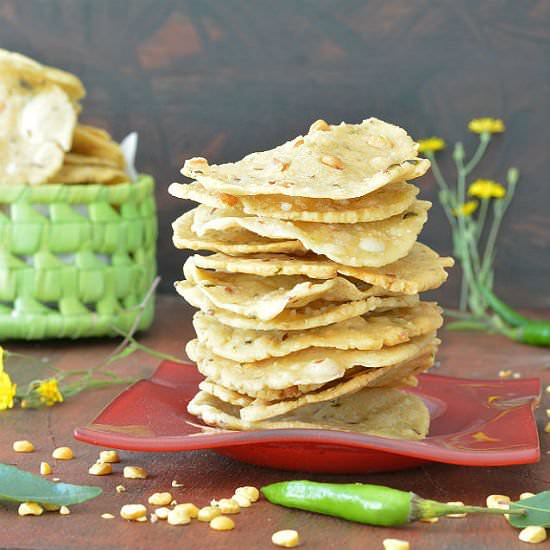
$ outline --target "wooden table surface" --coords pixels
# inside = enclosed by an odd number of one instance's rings
[[[0,505],[0,549],[57,549],[61,550],[170,549],[273,548],[269,538],[274,531],[285,528],[298,529],[303,548],[316,549],[347,548],[381,549],[383,538],[393,537],[410,540],[412,550],[507,549],[524,547],[517,539],[517,532],[501,518],[472,517],[465,519],[443,519],[435,524],[419,523],[397,529],[374,528],[307,513],[279,508],[262,501],[234,516],[237,526],[233,532],[213,532],[206,524],[195,522],[187,526],[173,527],[163,522],[142,524],[121,520],[117,515],[122,504],[145,502],[152,492],[170,490],[179,502],[192,501],[201,507],[214,498],[230,496],[236,487],[248,484],[259,486],[272,482],[294,478],[347,482],[358,481],[384,484],[443,501],[460,500],[473,504],[483,504],[487,495],[497,493],[517,498],[521,492],[547,490],[550,486],[549,435],[544,434],[545,410],[550,404],[544,393],[537,415],[543,457],[538,464],[496,468],[473,468],[434,464],[402,472],[347,476],[313,475],[264,469],[236,462],[211,452],[167,453],[158,454],[122,452],[122,462],[111,477],[90,477],[86,470],[96,459],[99,448],[73,441],[72,432],[75,426],[87,424],[120,390],[120,386],[86,392],[62,405],[40,410],[16,410],[0,413],[0,460],[37,473],[40,461],[52,462],[56,476],[67,482],[95,484],[104,488],[103,496],[74,507],[70,516],[49,513],[40,517],[17,517],[16,505]],[[511,369],[525,377],[540,377],[544,386],[550,383],[550,352],[514,344],[496,336],[441,331],[442,343],[438,373],[475,378],[496,378],[500,369]],[[168,353],[183,354],[183,345],[192,336],[191,309],[176,297],[160,297],[156,325],[139,341]],[[59,367],[73,369],[96,363],[114,348],[114,341],[97,340],[81,342],[57,342],[5,345],[8,349],[47,357]],[[159,362],[147,356],[135,355],[117,367],[120,372],[146,377]],[[150,472],[147,480],[125,480],[120,473],[123,465],[142,465]],[[75,460],[56,463],[50,456],[52,449],[62,445],[70,445],[75,451]],[[31,454],[16,454],[11,449],[12,440],[31,439],[37,450]],[[105,520],[99,516],[106,511],[115,514],[117,519]],[[127,487],[127,493],[116,494],[115,486],[121,483]],[[184,484],[182,488],[170,488],[173,478]]]

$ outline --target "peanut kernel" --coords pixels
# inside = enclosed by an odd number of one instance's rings
[[[55,449],[52,453],[52,457],[59,460],[70,460],[74,458],[74,454],[71,448],[69,447],[60,447]]]
[[[171,510],[169,508],[165,507],[161,507],[156,509],[154,513],[158,518],[159,519],[163,520],[167,519],[168,515]]]
[[[123,477],[130,479],[147,479],[147,472],[143,468],[136,466],[126,466],[123,470]]]
[[[159,506],[164,506],[168,505],[172,501],[172,497],[171,493],[167,492],[159,492],[151,495],[148,499],[148,503],[152,505]]]
[[[62,515],[70,515],[71,513],[70,509],[66,506],[61,506],[59,510],[59,514]]]
[[[535,494],[531,492],[524,492],[519,495],[519,500],[523,500],[535,496]]]
[[[52,469],[50,465],[46,462],[41,462],[40,465],[40,474],[44,476],[49,475],[52,473]]]
[[[542,542],[547,539],[547,535],[546,531],[543,527],[537,526],[528,526],[523,529],[519,533],[518,537],[522,542],[537,543]]]
[[[253,503],[259,500],[260,495],[259,491],[256,487],[252,486],[244,486],[242,487],[238,487],[235,491],[235,495],[240,495],[244,496],[248,499]]]
[[[230,530],[234,529],[235,525],[234,521],[230,518],[226,516],[222,515],[215,517],[209,522],[209,526],[214,530],[223,531]]]
[[[14,441],[12,447],[15,452],[22,453],[30,453],[34,451],[35,450],[34,446],[30,441],[26,440],[17,440],[19,441]]]
[[[174,508],[175,511],[177,509],[182,511],[191,518],[193,519],[197,518],[199,510],[194,504],[190,503],[184,503],[180,504],[177,504]]]
[[[490,508],[509,509],[510,500],[511,500],[509,496],[503,495],[494,494],[488,496],[486,500],[486,507]]]
[[[295,547],[299,545],[300,541],[298,532],[294,530],[288,529],[284,529],[286,530],[281,530],[274,533],[271,538],[273,544],[277,546],[289,548]]]
[[[187,513],[183,509],[179,508],[175,508],[170,510],[167,517],[167,522],[171,525],[185,525],[190,523],[191,519]]]
[[[215,507],[219,508],[222,514],[235,514],[240,512],[240,507],[238,503],[233,499],[222,498],[218,501],[212,500],[210,504]]]
[[[18,515],[23,516],[31,515],[36,516],[42,515],[44,511],[43,507],[39,504],[35,502],[24,502],[19,505],[18,510]]]
[[[132,520],[136,520],[142,517],[146,517],[147,511],[146,507],[141,504],[128,504],[122,506],[120,510],[120,515],[123,519]]]
[[[89,468],[88,473],[95,476],[101,476],[108,475],[112,473],[112,468],[111,464],[107,463],[95,463]]]
[[[221,515],[221,511],[217,508],[212,506],[207,506],[202,508],[198,511],[197,520],[205,522],[210,522],[213,518]]]
[[[120,462],[120,458],[117,452],[113,450],[104,450],[99,453],[99,462],[104,463],[118,463]]]
[[[384,550],[410,550],[410,545],[408,541],[397,539],[384,539],[383,542]]]

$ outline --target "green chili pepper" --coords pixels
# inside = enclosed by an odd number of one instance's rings
[[[437,517],[453,513],[476,513],[525,515],[525,509],[506,510],[473,506],[460,506],[447,504],[432,500],[424,499],[411,492],[406,492],[382,486],[356,483],[350,484],[320,483],[302,480],[276,483],[263,487],[261,491],[268,501],[280,505],[342,518],[348,520],[371,525],[386,526],[396,526],[422,519]]]
[[[516,341],[531,345],[545,347],[550,346],[550,322],[529,319],[523,316],[511,308],[501,300],[494,295],[488,288],[480,287],[482,293],[490,306],[501,319],[514,327],[511,330],[503,329],[503,333],[512,339]]]
[[[480,286],[480,290],[486,300],[488,305],[495,311],[502,320],[515,327],[524,325],[531,322],[530,320],[517,312],[510,307],[496,296],[487,288]]]

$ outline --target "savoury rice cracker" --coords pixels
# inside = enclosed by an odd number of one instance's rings
[[[200,157],[186,161],[181,173],[195,180],[187,184],[173,183],[168,191],[177,198],[199,202],[198,206],[182,214],[173,224],[175,247],[202,251],[184,262],[184,279],[175,283],[176,291],[198,310],[192,320],[198,337],[187,343],[186,350],[205,379],[199,384],[198,392],[188,405],[188,411],[208,425],[230,430],[297,428],[344,430],[405,439],[423,439],[429,432],[429,412],[422,400],[406,390],[417,382],[417,376],[431,367],[439,342],[435,333],[444,320],[436,303],[420,301],[418,294],[443,285],[453,261],[416,241],[432,204],[417,199],[418,187],[407,182],[426,173],[430,162],[417,157],[418,145],[399,127],[371,117],[358,124],[331,125],[322,120],[315,121],[307,133],[270,150],[248,155],[238,162],[215,165]]]

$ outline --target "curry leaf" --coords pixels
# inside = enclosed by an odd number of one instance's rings
[[[80,503],[100,495],[102,491],[99,487],[75,485],[64,483],[54,483],[10,465],[0,464],[0,500],[4,500],[20,502],[31,501],[41,503],[64,505],[70,505]]]
[[[511,516],[507,519],[513,527],[522,528],[532,525],[544,527],[550,527],[550,491],[544,491],[532,497],[511,503],[510,506],[511,509],[522,509],[526,510],[526,514],[521,516]]]

